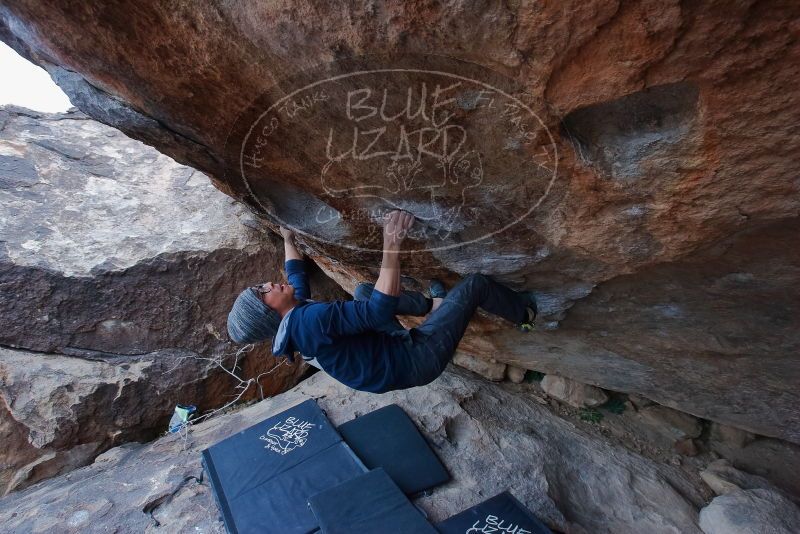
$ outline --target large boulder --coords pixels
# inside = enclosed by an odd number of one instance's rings
[[[570,379],[553,375],[547,375],[541,381],[540,385],[543,391],[553,398],[557,399],[577,408],[582,408],[586,407],[590,408],[599,406],[607,402],[609,399],[608,395],[601,389],[587,384],[580,383]]]
[[[408,274],[420,281],[436,274],[450,282],[473,270],[495,276],[516,288],[535,290],[541,303],[541,330],[525,336],[486,320],[476,322],[460,349],[515,365],[645,396],[696,415],[762,434],[800,442],[796,320],[800,303],[798,170],[800,95],[795,82],[800,43],[793,35],[800,4],[783,2],[697,3],[598,0],[549,3],[482,3],[453,1],[422,5],[392,0],[346,5],[293,2],[220,3],[203,1],[115,3],[93,0],[77,3],[0,2],[0,37],[23,55],[44,67],[83,112],[211,175],[222,190],[246,202],[272,225],[285,221],[302,229],[309,252],[347,288],[375,274],[378,216],[393,205],[412,210],[420,221],[403,264]]]
[[[130,444],[107,452],[93,464],[65,476],[44,482],[0,500],[0,522],[10,531],[38,533],[58,528],[66,532],[102,531],[120,529],[133,532],[224,532],[200,463],[200,450],[308,398],[315,398],[336,425],[388,404],[397,403],[410,415],[452,475],[452,481],[414,501],[436,522],[508,489],[544,521],[563,532],[630,533],[699,533],[698,510],[709,496],[700,480],[677,467],[659,464],[607,441],[600,433],[587,433],[516,391],[520,386],[508,387],[491,383],[453,367],[432,385],[378,396],[350,390],[320,372],[292,390],[235,413],[217,417],[193,427],[188,437],[168,436],[146,445]]]
[[[695,438],[700,437],[703,429],[700,420],[688,414],[664,406],[654,405],[639,409],[634,417],[635,423],[642,433],[655,442],[659,443],[668,448],[676,447],[680,450],[682,444],[687,444]]]
[[[721,459],[712,462],[700,473],[701,479],[718,495],[722,495],[744,489],[775,489],[767,480],[759,476],[741,471],[733,467],[727,460]]]
[[[700,512],[700,525],[704,534],[793,534],[800,531],[800,509],[790,500],[775,490],[769,489],[750,489],[746,490],[736,490],[717,497]]]
[[[206,176],[76,111],[63,114],[41,114],[18,108],[0,108],[0,322],[0,443],[0,495],[87,463],[104,450],[129,440],[150,440],[164,430],[176,402],[196,404],[202,412],[225,405],[241,392],[244,400],[277,393],[294,385],[305,370],[303,364],[280,365],[263,346],[239,356],[236,373],[245,380],[262,375],[244,391],[235,389],[239,383],[220,366],[232,369],[238,347],[227,339],[225,316],[240,289],[266,279],[282,277],[280,244],[245,207],[216,190]],[[312,286],[320,299],[345,295],[339,287],[316,270]]]
[[[4,446],[0,454],[0,496],[35,482],[90,463],[96,456],[111,447],[128,441],[153,439],[165,431],[170,410],[178,403],[193,403],[205,409],[217,407],[233,392],[236,383],[225,377],[211,363],[194,359],[192,352],[168,350],[128,359],[107,358],[88,359],[0,348],[0,437]],[[290,385],[297,372],[286,373],[282,371],[273,383],[267,380],[262,383],[274,392],[284,389]],[[253,386],[245,398],[251,398],[258,392]]]
[[[5,298],[0,301],[0,315],[4,326],[0,335],[2,345],[44,352],[96,351],[132,355],[168,348],[180,348],[206,353],[221,350],[228,343],[224,320],[236,293],[246,285],[279,275],[283,264],[279,244],[242,205],[216,191],[206,176],[76,111],[64,114],[42,114],[9,107],[0,109],[0,165],[4,165],[0,208],[3,242],[0,251],[0,277]]]
[[[720,429],[712,428],[709,444],[710,448],[716,453],[729,461],[735,467],[763,477],[769,480],[776,486],[794,498],[796,502],[800,503],[800,479],[797,475],[800,471],[800,446],[782,440],[759,437],[753,440],[751,435],[745,440],[741,440],[741,436],[737,436],[738,440],[724,439],[720,440]],[[725,433],[729,436],[733,433],[728,428]]]

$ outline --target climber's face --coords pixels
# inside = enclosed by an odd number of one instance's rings
[[[282,312],[291,308],[294,304],[294,287],[289,284],[279,284],[268,282],[254,288],[257,290],[262,301],[276,311]]]

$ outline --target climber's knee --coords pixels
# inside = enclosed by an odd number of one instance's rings
[[[355,300],[360,301],[367,301],[369,300],[374,289],[374,284],[368,283],[360,283],[355,289],[353,294]]]
[[[474,286],[485,286],[488,284],[488,280],[487,276],[480,273],[474,273],[467,276],[464,280],[464,282]]]

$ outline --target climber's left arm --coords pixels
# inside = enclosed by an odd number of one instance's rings
[[[285,261],[294,260],[302,260],[302,255],[295,246],[294,239],[295,236],[293,231],[284,227],[280,227],[280,232],[284,240]]]
[[[284,239],[285,263],[285,269],[288,281],[295,289],[294,294],[296,299],[310,299],[310,289],[308,277],[305,271],[305,263],[301,254],[296,247],[294,243],[294,234],[291,230],[281,227],[280,232]]]

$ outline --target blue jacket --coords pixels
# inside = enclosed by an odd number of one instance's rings
[[[339,381],[354,389],[371,392],[382,392],[390,390],[395,381],[391,360],[393,354],[398,356],[405,352],[402,339],[375,329],[394,319],[398,298],[374,290],[369,301],[347,301],[319,302],[309,301],[310,295],[309,286],[303,260],[287,260],[285,265],[288,281],[295,287],[295,297],[301,302],[282,319],[273,343],[273,353],[277,356],[300,352],[306,359],[315,358],[323,370]]]

